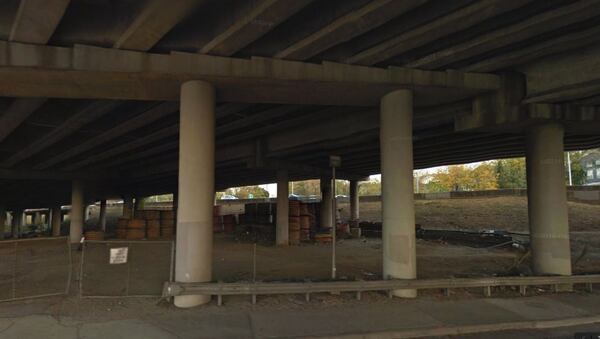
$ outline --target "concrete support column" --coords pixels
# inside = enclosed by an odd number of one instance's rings
[[[7,216],[5,207],[2,205],[0,205],[0,240],[4,239],[4,235],[6,228],[6,226]]]
[[[333,210],[332,212],[331,189],[331,184],[332,178],[321,178],[320,183],[321,194],[320,221],[322,228],[331,228],[333,220],[332,221]]]
[[[571,263],[570,246],[564,162],[564,128],[559,124],[552,123],[530,127],[527,137],[527,151],[526,155],[528,198],[528,208],[534,273],[540,275],[571,275]]]
[[[413,186],[413,143],[412,138],[413,96],[411,90],[397,90],[384,96],[381,101],[380,128],[381,168],[382,182],[383,246],[383,273],[384,279],[416,279],[416,243]],[[393,295],[400,297],[413,298],[417,296],[417,290],[394,290]]]
[[[62,215],[61,217],[62,210],[60,205],[57,205],[52,208],[51,213],[51,220],[52,236],[56,237],[60,236],[61,231]]]
[[[24,212],[22,208],[15,208],[14,210],[13,208],[12,223],[12,238],[19,238],[20,236],[21,228],[23,224],[24,220]]]
[[[123,218],[127,218],[129,219],[133,218],[133,213],[134,205],[133,198],[131,197],[124,197],[123,202],[123,210],[122,214]]]
[[[43,224],[42,223],[42,217],[41,212],[38,211],[33,214],[33,219],[32,224],[37,225]]]
[[[103,231],[106,231],[106,215],[107,203],[106,199],[104,199],[100,201],[99,221],[98,224],[99,228]]]
[[[207,282],[212,280],[213,213],[215,178],[215,91],[212,85],[203,81],[188,81],[182,85],[181,91],[180,112],[179,164],[176,251],[176,260],[175,279],[179,282]],[[174,302],[177,307],[192,307],[210,302],[210,296],[206,295],[176,296]]]
[[[276,244],[285,246],[289,245],[289,179],[287,170],[279,170],[277,173],[277,199],[276,240]]]
[[[70,240],[71,244],[75,244],[80,242],[83,232],[85,208],[84,197],[84,186],[82,181],[78,180],[73,180],[72,185],[71,209],[70,214]]]
[[[350,210],[350,222],[351,226],[356,227],[358,226],[359,218],[359,203],[358,184],[358,180],[351,180],[349,184],[349,188]]]

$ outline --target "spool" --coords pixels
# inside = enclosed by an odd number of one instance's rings
[[[225,233],[233,233],[235,226],[235,216],[233,215],[227,215],[223,216],[223,229]]]
[[[140,219],[130,219],[128,222],[128,229],[144,229],[146,226],[146,220]]]
[[[300,203],[299,208],[300,206],[300,215],[309,215],[309,204],[304,203]]]
[[[160,222],[161,227],[172,228],[174,228],[176,224],[174,219],[161,219]]]
[[[161,219],[161,211],[157,210],[144,210],[144,219],[149,220],[156,220]]]
[[[117,228],[116,231],[116,238],[121,239],[126,239],[127,233],[127,229],[125,228]]]
[[[300,227],[302,230],[310,230],[310,216],[306,215],[302,215],[299,219]]]
[[[288,225],[290,232],[293,231],[299,231],[301,228],[300,221],[300,217],[289,217]]]
[[[128,224],[130,219],[126,218],[119,218],[117,222],[117,229],[126,229],[128,228]]]
[[[102,231],[88,231],[84,233],[85,240],[88,241],[100,241],[104,240],[104,232]]]
[[[289,203],[289,216],[292,217],[299,217],[300,215],[300,202],[296,200],[290,200]]]
[[[300,243],[300,231],[294,231],[290,230],[289,233],[289,241],[290,245],[299,245]]]
[[[164,227],[160,229],[161,234],[161,238],[164,239],[173,239],[174,228],[164,228]]]
[[[156,239],[160,238],[161,230],[161,225],[159,220],[147,220],[147,228],[146,230],[148,239]]]
[[[146,235],[144,229],[140,229],[130,228],[131,229],[127,229],[126,239],[131,240],[140,240],[144,239]]]
[[[171,210],[168,210],[164,211],[160,211],[160,219],[163,220],[174,220],[175,218],[175,211]]]

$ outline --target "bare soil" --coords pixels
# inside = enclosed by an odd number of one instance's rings
[[[528,224],[527,201],[526,197],[512,197],[500,197],[465,199],[415,200],[415,207],[416,222],[424,228],[439,229],[452,229],[475,230],[494,229],[518,232],[528,232]],[[571,231],[600,231],[600,206],[573,202],[569,202],[568,206],[570,227]],[[366,221],[381,221],[381,202],[361,202],[360,207],[360,219]],[[340,203],[342,218],[349,219],[349,208],[348,203]]]

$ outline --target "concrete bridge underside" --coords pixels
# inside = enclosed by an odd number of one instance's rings
[[[566,203],[560,199],[544,199],[544,195],[565,196],[559,187],[563,151],[600,147],[600,47],[600,0],[464,0],[446,1],[406,0],[222,0],[168,0],[93,1],[77,0],[9,0],[0,2],[0,204],[8,210],[53,206],[77,202],[175,192],[185,187],[197,191],[199,197],[226,187],[328,176],[328,155],[340,155],[344,161],[338,177],[355,181],[383,171],[390,203],[412,206],[406,180],[412,169],[527,155],[532,195],[532,229],[544,233],[544,223],[561,222],[552,230],[563,235],[564,213],[562,207],[544,213],[546,208]],[[389,239],[401,239],[408,249],[412,247],[411,218],[399,220],[395,212],[384,218],[404,226],[390,231]],[[409,277],[415,274],[412,259],[385,266],[391,276]],[[188,225],[201,222],[188,205]],[[388,245],[390,258],[404,257]],[[548,246],[562,246],[562,235]],[[563,266],[556,273],[571,272]]]

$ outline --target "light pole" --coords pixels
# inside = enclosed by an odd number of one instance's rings
[[[572,168],[571,163],[570,152],[567,152],[567,156],[568,172],[569,182],[569,186],[571,186],[573,185],[572,176]]]
[[[332,224],[332,229],[331,233],[332,237],[332,260],[331,275],[333,280],[336,279],[336,239],[337,217],[336,219],[337,209],[336,202],[337,202],[335,194],[336,194],[336,167],[341,167],[341,156],[331,156],[329,157],[330,166],[332,169],[332,176],[331,191],[332,207],[333,211],[332,216],[333,221]]]

